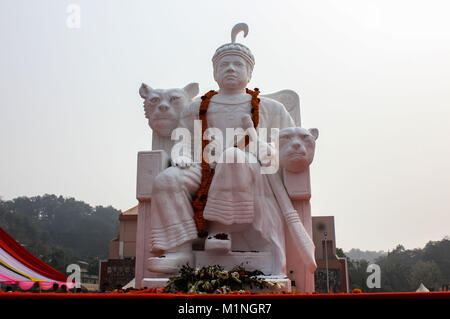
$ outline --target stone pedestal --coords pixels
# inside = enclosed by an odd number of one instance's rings
[[[283,182],[294,207],[299,215],[300,219],[308,234],[312,239],[312,222],[310,200],[311,196],[310,175],[310,171],[309,168],[300,173],[293,173],[283,169]],[[307,271],[302,260],[297,257],[295,251],[292,239],[286,243],[287,265],[287,271],[289,278],[295,282],[297,292],[306,292],[310,293],[315,290],[314,283],[314,274]]]
[[[291,292],[291,280],[284,276],[271,276],[272,266],[264,261],[271,260],[271,252],[239,252],[233,251],[226,253],[220,253],[216,254],[203,251],[194,251],[194,257],[195,263],[194,267],[201,268],[207,266],[218,265],[222,266],[226,270],[230,270],[238,266],[243,266],[247,271],[259,270],[268,275],[257,276],[274,284],[275,285],[271,288],[260,289],[255,287],[251,290],[258,293],[281,292],[282,291]],[[142,285],[148,287],[163,287],[167,285],[169,277],[174,275],[165,274],[165,276],[161,276],[158,278],[144,278],[142,281]]]
[[[288,292],[292,291],[291,283],[290,279],[286,277],[272,276],[259,276],[257,277],[267,281],[275,285],[270,288],[266,288],[262,289],[254,287],[254,288],[250,290],[254,293],[276,293],[284,291]],[[165,287],[170,279],[166,277],[167,278],[144,278],[142,282],[144,287]]]
[[[136,287],[140,287],[144,286],[143,279],[153,275],[147,270],[146,263],[147,259],[153,255],[150,254],[151,246],[151,234],[148,230],[150,227],[150,219],[151,197],[154,178],[163,170],[168,167],[168,156],[166,152],[162,150],[158,150],[154,151],[143,151],[138,153],[137,170],[137,198],[139,202],[138,207],[136,242],[136,257],[135,280]]]

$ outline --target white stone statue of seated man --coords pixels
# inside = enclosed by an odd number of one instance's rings
[[[268,157],[267,151],[249,152],[247,148],[240,148],[226,142],[221,147],[215,149],[215,158],[222,158],[209,168],[214,168],[214,175],[210,184],[206,204],[203,209],[203,217],[206,222],[208,234],[205,240],[205,251],[213,253],[223,253],[229,251],[251,251],[270,252],[273,259],[266,262],[272,263],[273,275],[286,274],[285,237],[285,222],[267,176],[261,173],[261,163],[266,161]],[[201,106],[206,98],[192,102],[181,115],[180,126],[194,133],[194,121],[201,119],[200,113],[203,117],[207,128],[216,128],[225,134],[227,128],[244,128],[256,124],[250,121],[258,118],[257,129],[266,128],[270,134],[270,128],[282,129],[295,126],[293,119],[282,104],[271,99],[261,97],[255,110],[255,95],[247,93],[246,86],[250,81],[255,61],[253,55],[247,47],[234,41],[238,31],[248,32],[237,27],[232,33],[232,42],[217,48],[213,58],[214,78],[219,87],[218,92],[209,95],[207,110],[202,112]],[[184,153],[182,157],[172,157],[172,165],[154,178],[150,216],[152,248],[153,257],[149,259],[148,267],[154,273],[175,273],[181,265],[188,263],[193,264],[192,242],[198,238],[198,229],[194,217],[192,203],[202,185],[202,164],[196,162]],[[235,158],[234,164],[229,162],[229,158]]]

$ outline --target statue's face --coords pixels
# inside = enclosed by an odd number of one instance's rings
[[[231,89],[231,90],[244,89],[247,85],[250,80],[251,74],[246,61],[242,57],[234,55],[226,55],[219,60],[216,67],[214,71],[214,77],[220,88]]]

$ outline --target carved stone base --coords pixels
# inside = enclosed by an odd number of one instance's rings
[[[254,287],[251,291],[255,293],[274,293],[284,291],[291,292],[291,280],[285,276],[271,276],[272,270],[272,265],[271,263],[272,257],[270,252],[244,252],[232,251],[224,253],[214,253],[202,251],[194,251],[195,267],[200,268],[205,266],[220,265],[226,270],[230,270],[237,266],[241,266],[250,271],[259,270],[268,275],[259,277],[274,284],[274,286],[270,288],[261,289]],[[168,282],[170,276],[174,276],[176,274],[155,274],[155,278],[144,278],[142,281],[142,287],[164,287]]]

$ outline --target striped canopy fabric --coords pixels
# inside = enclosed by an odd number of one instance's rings
[[[37,281],[41,289],[48,290],[56,283],[59,287],[64,284],[68,289],[72,288],[74,284],[67,281],[67,276],[54,269],[29,252],[9,235],[0,227],[0,284],[18,284],[21,289],[26,290],[30,289]]]

